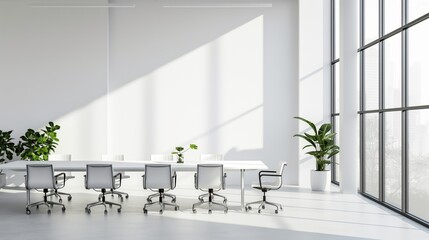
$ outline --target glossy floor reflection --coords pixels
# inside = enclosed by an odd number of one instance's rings
[[[156,211],[149,211],[149,215],[144,215],[142,209],[149,192],[136,189],[121,189],[130,193],[130,198],[123,202],[122,213],[117,213],[115,208],[110,209],[106,216],[101,208],[94,207],[90,216],[83,211],[87,203],[96,201],[98,195],[86,190],[74,190],[72,202],[66,202],[67,211],[63,214],[59,208],[53,209],[52,214],[48,215],[45,208],[33,209],[31,215],[25,215],[25,191],[10,189],[0,189],[0,225],[1,239],[143,239],[267,239],[319,239],[323,240],[350,239],[429,239],[429,230],[405,218],[358,195],[342,194],[335,190],[326,193],[314,192],[304,188],[286,187],[279,191],[268,193],[268,200],[282,203],[284,210],[276,215],[270,208],[260,214],[255,211],[241,213],[239,204],[240,196],[240,189],[228,189],[223,192],[228,198],[230,210],[226,215],[221,211],[210,214],[203,210],[193,214],[191,210],[192,203],[196,202],[200,192],[189,188],[177,189],[171,192],[177,194],[177,202],[180,206],[180,211],[166,210],[162,216]],[[246,192],[246,202],[258,200],[261,196],[260,192],[249,189]],[[43,196],[39,193],[33,193],[32,200],[39,200]]]

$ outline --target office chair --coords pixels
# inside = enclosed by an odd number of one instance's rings
[[[156,162],[173,162],[173,155],[171,154],[151,154],[151,161]],[[163,195],[164,198],[167,197],[171,198],[171,202],[174,203],[176,202],[176,196],[171,194],[165,193]],[[147,202],[152,202],[152,198],[157,197],[159,197],[160,194],[158,193],[154,193],[156,194],[152,194],[147,197]]]
[[[102,157],[102,161],[124,161],[124,155],[122,154],[103,154]],[[123,194],[127,200],[129,198],[129,194],[125,192],[117,191],[110,189],[110,191],[106,191],[106,195],[109,194],[113,197],[116,193],[120,199],[122,203],[123,200]],[[122,171],[118,173],[121,173],[122,175],[122,179],[129,179],[130,177],[131,176],[124,174],[126,173]],[[99,198],[101,199],[102,195],[101,197],[102,194],[100,194]],[[115,174],[117,173],[119,172],[115,172]]]
[[[145,174],[141,177],[143,177],[143,188],[158,192],[157,195],[160,199],[158,201],[154,202],[148,199],[148,203],[145,204],[143,210],[144,213],[147,214],[147,207],[158,203],[160,207],[159,213],[162,214],[165,209],[165,206],[172,206],[176,211],[180,208],[176,203],[175,205],[176,198],[173,194],[169,196],[172,197],[172,203],[167,203],[163,201],[165,195],[166,195],[165,191],[173,190],[176,186],[177,176],[175,171],[172,176],[171,165],[163,164],[145,164]]]
[[[269,205],[277,207],[276,208],[275,212],[277,215],[279,208],[283,211],[282,205],[280,204],[270,202],[266,201],[266,192],[270,191],[271,190],[277,190],[281,188],[282,184],[282,177],[284,170],[285,166],[287,166],[287,162],[283,162],[280,167],[279,171],[278,172],[274,171],[266,171],[264,170],[259,172],[259,184],[253,184],[252,186],[253,188],[261,190],[263,193],[263,199],[260,201],[253,202],[249,203],[246,204],[246,211],[248,211],[252,209],[250,205],[257,204],[259,204],[258,211],[259,214],[262,210],[260,209],[265,209],[265,205]],[[267,180],[272,180],[268,183]]]
[[[48,156],[48,160],[51,161],[71,161],[71,154],[52,154]],[[67,196],[67,200],[70,201],[71,201],[72,197],[72,195],[68,193],[56,191],[55,189],[54,192],[47,195],[48,196],[55,196],[59,198],[59,202],[62,203],[62,200],[61,195],[63,195]],[[72,175],[71,172],[65,172],[65,181],[67,181],[76,177]]]
[[[213,205],[220,206],[224,208],[224,212],[227,213],[228,209],[226,203],[227,201],[225,197],[217,194],[215,195],[224,198],[223,204],[219,203],[213,201],[214,191],[218,191],[225,188],[225,183],[226,175],[223,171],[223,164],[197,164],[197,172],[194,176],[195,180],[195,188],[204,191],[208,191],[208,202],[201,201],[201,200],[197,203],[193,204],[192,209],[193,213],[197,213],[195,207],[200,206],[204,204],[208,204],[208,213],[211,214]]]
[[[28,164],[26,167],[25,184],[27,191],[27,197],[26,214],[31,215],[30,207],[34,207],[39,208],[40,205],[46,205],[48,208],[47,214],[51,214],[51,206],[56,205],[62,206],[62,212],[65,212],[66,208],[65,208],[64,204],[47,200],[49,190],[56,190],[64,187],[65,183],[65,173],[54,175],[53,166],[50,164]],[[30,189],[36,189],[34,190],[43,189],[44,194],[43,201],[36,202],[34,203],[30,203]]]
[[[86,206],[85,210],[89,215],[91,212],[91,207],[102,205],[105,207],[104,213],[107,214],[107,210],[106,205],[107,203],[110,207],[113,205],[118,206],[117,212],[120,213],[122,208],[121,204],[110,202],[105,200],[106,189],[112,189],[114,190],[120,187],[121,185],[122,176],[121,173],[113,174],[113,169],[111,164],[88,164],[86,168],[85,183],[85,189],[93,189],[97,191],[96,189],[101,189],[101,193],[102,195],[97,202],[90,203]]]
[[[223,159],[223,155],[221,154],[201,154],[201,158],[200,156],[201,161],[222,161]],[[206,194],[202,194],[197,198],[202,202],[203,202],[205,197],[206,199],[209,195],[209,193],[204,193]],[[224,196],[213,193],[213,199],[215,196],[222,197],[224,202],[225,204],[227,200]]]

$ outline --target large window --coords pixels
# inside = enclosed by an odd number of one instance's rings
[[[340,68],[339,51],[339,0],[331,0],[331,122],[333,127],[333,131],[337,133],[335,140],[334,140],[336,144],[339,144],[339,103],[340,105],[339,96],[339,81],[340,77],[339,72]],[[339,174],[340,154],[333,157],[331,166],[332,182],[338,185],[340,181]]]
[[[429,201],[429,94],[425,93],[429,90],[429,19],[429,0],[360,0],[360,7],[360,66],[360,113],[361,161],[361,179],[360,190],[362,194],[429,227],[429,209],[426,205]]]

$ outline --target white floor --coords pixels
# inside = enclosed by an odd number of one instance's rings
[[[145,199],[149,192],[141,190],[130,191],[131,197],[123,202],[123,210],[119,215],[113,207],[106,216],[101,207],[94,207],[90,216],[84,212],[85,205],[98,197],[88,190],[83,190],[79,193],[73,193],[72,202],[66,202],[67,211],[63,214],[59,208],[54,208],[51,215],[46,214],[46,208],[32,209],[32,215],[25,215],[25,192],[20,190],[6,189],[0,190],[0,239],[92,239],[184,239],[188,240],[199,239],[301,239],[335,240],[358,239],[386,239],[390,240],[401,239],[414,240],[429,239],[428,229],[405,218],[358,195],[341,194],[336,189],[326,193],[311,192],[307,189],[288,186],[279,191],[268,193],[268,200],[283,204],[284,210],[277,215],[268,209],[260,214],[256,212],[241,212],[239,204],[240,194],[239,189],[228,189],[223,192],[229,199],[230,211],[225,215],[222,210],[209,215],[206,210],[200,210],[194,215],[191,210],[192,203],[196,202],[196,196],[201,192],[188,188],[176,189],[172,192],[178,196],[179,211],[166,211],[161,216],[156,210],[144,216],[142,209]],[[258,200],[261,198],[261,193],[248,188],[246,202]],[[34,192],[31,200],[40,200],[42,195]]]

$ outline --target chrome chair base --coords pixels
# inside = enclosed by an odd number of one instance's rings
[[[106,189],[102,189],[102,193],[101,200],[99,196],[99,201],[87,204],[87,205],[85,208],[85,212],[89,214],[91,213],[91,208],[95,206],[104,206],[104,213],[106,214],[108,213],[106,204],[107,206],[108,204],[111,208],[113,205],[118,207],[117,212],[120,213],[122,208],[122,205],[120,204],[108,201],[105,200],[105,194],[108,193],[104,190]]]
[[[55,191],[47,195],[48,197],[53,196],[57,196],[55,197],[59,198],[59,202],[62,203],[62,199],[61,195],[63,195],[67,196],[67,200],[70,201],[71,201],[72,197],[71,194],[57,191]]]
[[[166,196],[167,197],[171,198],[171,202],[174,203],[176,202],[176,196],[172,194],[165,193],[164,192],[162,196],[164,200]],[[152,198],[158,197],[159,199],[160,193],[154,193],[156,194],[152,194],[147,197],[147,202],[150,203],[152,202]]]
[[[110,189],[112,190],[106,192],[105,194],[108,195],[110,194],[113,197],[115,194],[119,196],[117,197],[119,197],[121,201],[123,201],[123,197],[124,195],[127,200],[129,198],[129,194],[124,192],[114,190]],[[99,202],[102,196],[102,194],[100,194],[99,197]]]
[[[175,211],[179,210],[179,207],[176,203],[175,205],[176,198],[177,197],[171,194],[167,194],[163,192],[165,190],[161,189],[160,189],[158,193],[150,195],[147,199],[148,201],[149,202],[144,205],[143,210],[144,214],[147,214],[148,212],[147,207],[150,206],[157,204],[159,205],[160,209],[159,208],[159,213],[162,214],[165,209],[166,206],[170,206],[175,208],[174,209]],[[166,197],[168,197],[172,198],[172,203],[167,203],[162,200]],[[154,202],[151,199],[156,196],[160,197],[159,198],[159,200]]]
[[[30,216],[31,212],[30,208],[33,207],[39,208],[39,206],[43,205],[47,206],[48,210],[47,211],[48,214],[51,214],[51,210],[54,205],[61,206],[62,206],[62,212],[65,212],[66,209],[64,204],[47,200],[47,197],[50,196],[46,193],[48,193],[47,189],[44,189],[44,194],[43,201],[36,202],[34,203],[30,203],[30,192],[31,191],[27,190],[27,197],[26,214]]]
[[[208,198],[209,197],[209,193],[204,193],[206,194],[202,194],[198,196],[198,198],[200,202],[204,202],[204,198]],[[227,198],[224,196],[214,193],[213,194],[212,198],[216,197],[214,196],[219,197],[223,199],[223,203],[226,204],[227,202]]]
[[[263,198],[262,200],[249,203],[246,204],[245,208],[246,212],[252,209],[253,208],[249,205],[259,204],[258,211],[258,213],[261,213],[261,209],[265,209],[266,205],[270,205],[276,207],[275,213],[278,214],[279,209],[282,210],[283,210],[282,205],[280,204],[266,201],[266,194],[265,196],[266,191],[263,191]]]
[[[227,200],[226,197],[223,196],[218,194],[213,193],[211,189],[209,189],[209,193],[201,195],[197,198],[201,201],[193,204],[192,209],[193,213],[196,213],[196,207],[200,207],[207,204],[208,206],[208,213],[211,214],[214,206],[219,206],[224,208],[224,212],[226,213],[228,212],[228,208],[226,204]],[[213,202],[214,195],[215,196],[217,196],[223,198],[223,204],[221,203]],[[209,199],[205,202],[202,198],[201,196],[205,196],[203,195],[207,195]]]

